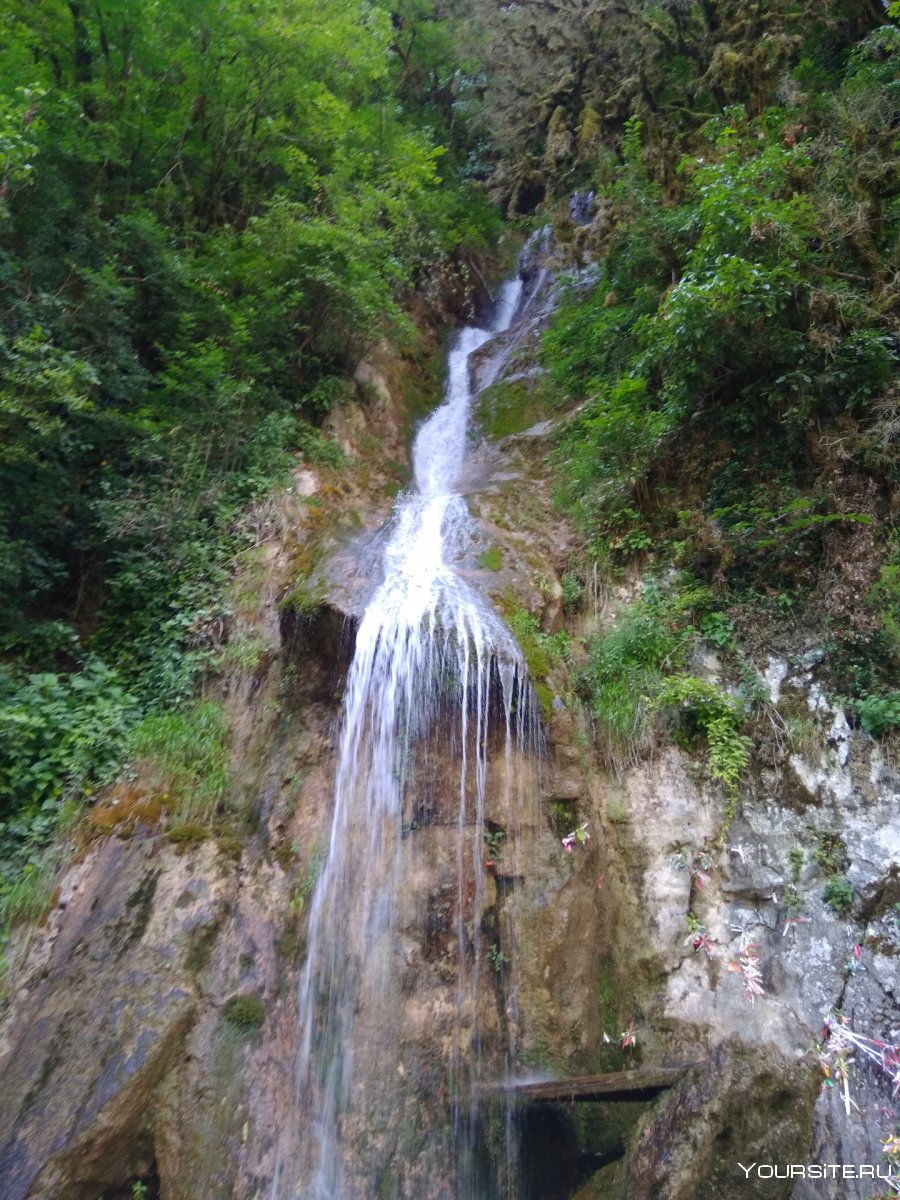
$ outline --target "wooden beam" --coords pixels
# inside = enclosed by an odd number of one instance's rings
[[[484,1094],[512,1097],[523,1102],[610,1101],[649,1098],[670,1087],[694,1064],[688,1064],[680,1067],[638,1068],[624,1071],[565,1079],[526,1083],[503,1083],[483,1088]]]

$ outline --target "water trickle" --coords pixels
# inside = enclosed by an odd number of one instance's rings
[[[298,988],[299,1045],[293,1119],[283,1132],[269,1200],[348,1200],[375,1196],[470,1200],[510,1191],[477,1161],[474,1087],[483,1070],[503,1070],[516,1025],[515,1004],[502,995],[486,1028],[484,994],[496,992],[499,972],[513,979],[511,936],[501,950],[497,927],[486,933],[485,812],[489,759],[496,763],[501,807],[512,812],[537,741],[538,725],[520,649],[502,621],[454,569],[453,558],[469,539],[473,520],[456,488],[464,462],[471,397],[470,356],[511,324],[522,301],[521,279],[504,284],[489,328],[466,327],[450,350],[445,400],[420,430],[413,448],[415,488],[398,503],[385,553],[385,576],[362,616],[345,691],[328,853],[310,907],[306,960]]]

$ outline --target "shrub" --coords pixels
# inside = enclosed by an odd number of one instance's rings
[[[875,737],[881,737],[891,729],[900,726],[900,690],[889,693],[867,696],[853,704],[859,718],[863,730]]]
[[[17,687],[6,677],[7,695],[0,700],[0,792],[6,807],[32,812],[58,804],[65,794],[84,793],[109,780],[120,759],[130,723],[136,715],[136,703],[121,684],[118,674],[98,659],[90,659],[80,673],[65,676],[49,673],[32,675]]]
[[[854,896],[852,887],[846,879],[842,877],[831,879],[826,883],[823,894],[824,902],[830,906],[838,915],[845,916],[851,912],[853,906]]]
[[[242,1034],[252,1034],[260,1028],[265,1019],[265,1009],[261,998],[256,993],[242,996],[233,996],[224,1004],[223,1013],[224,1020]]]
[[[678,675],[665,681],[655,701],[657,707],[678,709],[706,739],[708,745],[710,776],[722,784],[731,801],[736,800],[741,780],[749,764],[751,740],[741,732],[744,715],[741,705],[710,682],[686,675]]]
[[[136,700],[123,686],[118,674],[95,657],[77,674],[40,673],[17,682],[8,674],[0,673],[0,911],[0,924],[43,907],[31,897],[43,890],[48,868],[44,848],[96,789],[111,781],[124,755],[130,728],[138,713]]]
[[[645,744],[650,730],[651,702],[661,689],[664,674],[683,663],[692,635],[678,625],[676,603],[651,586],[639,600],[619,612],[613,625],[590,643],[588,665],[581,678],[591,709],[605,736],[608,750],[615,756],[633,757]]]

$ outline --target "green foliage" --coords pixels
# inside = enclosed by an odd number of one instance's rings
[[[881,447],[894,439],[885,395],[897,361],[889,317],[897,304],[878,263],[897,270],[898,223],[894,135],[890,130],[900,32],[890,27],[870,32],[861,24],[841,80],[834,55],[803,67],[830,98],[799,96],[790,110],[736,96],[724,113],[701,120],[707,78],[682,109],[654,108],[623,122],[618,132],[620,160],[602,156],[592,169],[603,221],[583,237],[600,262],[593,284],[578,276],[542,341],[542,355],[560,401],[576,408],[559,438],[559,502],[577,517],[593,557],[615,565],[647,551],[670,552],[675,514],[668,507],[680,490],[704,494],[704,518],[683,542],[693,558],[722,566],[728,583],[764,590],[774,579],[786,597],[810,587],[830,524],[872,520],[836,506],[828,482],[811,488],[817,469],[806,434],[812,422],[861,421],[881,402],[885,416],[854,439],[860,460],[887,462]],[[821,54],[839,25],[778,7],[763,19],[781,31],[796,21],[817,30],[809,54]],[[716,44],[737,71],[746,28],[730,11],[715,32]],[[677,38],[701,57],[710,35],[694,15],[678,25]],[[878,214],[863,231],[852,225],[862,187]],[[690,151],[676,162],[663,147],[671,137]],[[735,485],[709,495],[716,470]],[[672,129],[689,111],[695,125],[681,137]],[[655,64],[671,64],[671,43],[667,41]],[[782,430],[778,441],[767,436],[775,423]],[[660,29],[672,18],[656,11]],[[728,468],[718,466],[727,447]]]
[[[721,783],[730,800],[729,815],[732,816],[741,781],[748,768],[752,743],[741,731],[744,720],[743,706],[710,682],[686,675],[677,675],[666,679],[654,700],[655,706],[676,711],[692,733],[696,731],[706,738],[708,749],[708,766],[710,777]]]
[[[558,435],[558,503],[577,519],[589,561],[620,569],[640,554],[686,567],[715,586],[720,602],[701,618],[701,629],[714,646],[730,649],[734,619],[820,621],[834,630],[828,671],[861,704],[860,717],[882,731],[894,723],[893,683],[900,660],[894,556],[890,552],[863,606],[852,598],[883,552],[880,500],[897,486],[896,360],[898,225],[895,113],[900,30],[872,18],[872,9],[776,5],[754,12],[733,6],[708,24],[709,6],[658,7],[643,29],[636,9],[604,27],[611,58],[591,66],[597,91],[566,99],[555,122],[571,132],[567,153],[598,198],[594,224],[569,233],[575,262],[596,259],[594,277],[576,276],[541,343],[555,402],[571,410]],[[769,30],[782,49],[782,72],[794,65],[793,90],[776,92],[774,57],[763,65],[756,53]],[[641,92],[623,112],[622,84],[610,64],[640,57]],[[580,34],[573,28],[539,56],[575,64]],[[590,153],[581,149],[579,126],[589,106],[597,129]],[[839,475],[871,477],[868,503],[863,489],[834,488]],[[559,165],[549,172],[548,190],[572,180]],[[802,48],[802,62],[790,62],[789,44]],[[686,51],[676,71],[674,44]],[[621,29],[634,26],[630,49]]]
[[[292,609],[301,614],[309,615],[320,608],[324,599],[324,586],[318,579],[312,578],[305,574],[301,574],[279,602],[279,607],[283,609]]]
[[[67,794],[81,794],[110,779],[119,762],[130,722],[135,714],[135,701],[123,688],[118,674],[98,659],[89,659],[82,671],[67,677],[49,673],[32,675],[16,687],[7,675],[5,693],[0,700],[0,747],[0,791],[5,807],[33,812],[58,806]]]
[[[875,695],[869,695],[853,703],[864,731],[875,737],[881,737],[893,728],[900,727],[900,691]]]
[[[299,422],[296,440],[298,449],[307,461],[334,468],[340,468],[346,464],[346,457],[340,445],[335,439],[328,437],[320,430],[306,422]]]
[[[571,654],[571,639],[564,629],[552,635],[543,632],[536,617],[518,605],[510,595],[503,600],[504,616],[511,631],[519,643],[534,690],[545,717],[551,717],[553,694],[546,682],[548,675],[558,660],[569,661]]]
[[[728,798],[728,817],[733,816],[740,784],[748,767],[752,741],[742,732],[745,719],[744,704],[707,681],[682,673],[698,634],[692,622],[698,613],[701,634],[705,626],[731,638],[731,624],[707,620],[720,614],[703,612],[714,601],[707,588],[685,586],[682,591],[666,594],[651,582],[637,600],[619,611],[612,626],[589,644],[589,662],[582,675],[582,688],[613,758],[632,759],[650,744],[655,733],[655,718],[664,711],[677,718],[676,732],[691,745],[699,736],[707,744],[709,776],[722,785]]]
[[[265,1008],[260,995],[254,994],[232,996],[225,1004],[222,1011],[224,1020],[237,1031],[244,1035],[251,1035],[259,1030],[265,1019]]]
[[[895,535],[890,546],[886,560],[881,566],[878,579],[871,589],[867,597],[867,606],[875,611],[880,626],[894,658],[900,660],[900,538]]]
[[[794,883],[799,882],[804,862],[804,852],[797,847],[792,847],[789,851],[788,856],[791,869],[791,877]]]
[[[155,775],[158,786],[176,801],[176,810],[184,822],[210,819],[222,802],[228,785],[228,746],[229,726],[223,705],[212,701],[199,700],[172,712],[151,714],[143,718],[132,731],[129,749],[134,757],[145,761]]]
[[[434,135],[430,77],[412,70],[422,54],[437,74],[454,75],[444,26],[427,3],[413,5],[419,37],[399,70],[400,39],[387,9],[358,0],[286,0],[276,8],[216,0],[143,6],[112,0],[89,6],[12,1],[3,17],[4,53],[0,71],[0,603],[0,650],[13,675],[0,686],[0,871],[15,846],[36,846],[51,835],[59,804],[107,782],[122,761],[128,728],[142,714],[135,752],[156,754],[174,786],[190,788],[200,809],[216,806],[223,787],[222,733],[203,705],[186,707],[226,639],[224,593],[233,557],[252,538],[240,517],[246,506],[285,479],[297,458],[338,469],[344,454],[316,425],[353,391],[352,373],[362,353],[387,334],[408,346],[413,334],[403,306],[412,286],[428,290],[433,274],[458,272],[461,258],[497,228],[483,200],[461,188],[459,172]],[[248,666],[255,648],[236,645],[231,650]]]
[[[638,600],[619,611],[612,626],[589,643],[589,660],[581,681],[591,709],[599,724],[609,751],[615,755],[632,756],[647,745],[652,729],[652,703],[662,687],[664,675],[680,668],[685,661],[692,634],[680,624],[677,601],[650,585]]]
[[[845,843],[837,832],[825,831],[819,835],[814,853],[814,859],[827,875],[837,875],[844,870],[848,862]]]
[[[493,968],[498,974],[502,973],[504,969],[509,963],[509,957],[495,942],[488,947],[488,958]]]
[[[647,385],[643,380],[626,378],[600,390],[561,436],[559,453],[564,464],[561,496],[583,525],[591,525],[599,519],[611,549],[633,554],[650,546],[653,540],[637,526],[641,517],[627,501],[631,485],[644,474],[663,434],[670,427],[665,413],[654,411],[648,400]]]
[[[82,671],[68,676],[47,672],[18,679],[6,672],[0,672],[0,905],[4,921],[34,909],[33,895],[41,891],[49,862],[42,848],[96,789],[113,779],[125,752],[130,728],[138,713],[135,698],[123,687],[120,675],[97,658],[88,659]]]
[[[266,644],[260,635],[251,632],[247,632],[229,640],[223,651],[223,658],[245,672],[253,672],[259,667],[263,660],[266,648]]]
[[[852,911],[854,900],[854,895],[852,887],[844,877],[830,879],[826,884],[823,893],[823,899],[839,916],[846,916]]]
[[[505,613],[507,622],[521,649],[531,678],[536,681],[543,681],[551,670],[552,658],[548,646],[548,637],[541,631],[537,618],[520,606],[515,605]]]
[[[479,568],[493,571],[499,571],[502,567],[503,563],[502,552],[500,548],[496,546],[492,546],[480,554],[478,560],[478,564]]]
[[[17,873],[0,882],[0,930],[6,930],[21,921],[35,920],[45,912],[49,903],[55,879],[55,873],[49,859],[45,856],[37,861],[26,862]]]
[[[585,586],[578,574],[573,571],[567,571],[562,575],[561,582],[564,608],[567,614],[571,614],[577,611],[582,604],[585,592]]]
[[[488,857],[496,863],[500,860],[502,849],[502,843],[506,836],[504,830],[490,830],[484,833],[484,839]]]
[[[724,648],[730,644],[734,630],[734,624],[727,619],[723,613],[716,611],[712,611],[701,616],[699,624],[703,637],[713,645],[720,649]]]

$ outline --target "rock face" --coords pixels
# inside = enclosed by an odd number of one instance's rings
[[[185,1053],[185,1044],[198,1016],[197,996],[182,974],[181,961],[189,951],[190,941],[221,922],[228,900],[207,860],[196,874],[159,856],[148,841],[138,837],[127,844],[108,840],[89,863],[80,864],[69,876],[48,930],[42,963],[32,962],[34,974],[13,1000],[21,1012],[2,1082],[4,1099],[3,1147],[4,1195],[14,1200],[27,1196],[56,1197],[98,1194],[111,1178],[139,1172],[152,1148],[152,1125],[147,1112],[161,1082]],[[161,877],[172,890],[158,895]]]
[[[517,1196],[682,1200],[745,1196],[867,1200],[874,1190],[866,1180],[809,1181],[744,1175],[739,1163],[881,1163],[892,1089],[888,1074],[858,1052],[850,1069],[849,1106],[840,1087],[825,1088],[814,1049],[836,1009],[860,1035],[897,1043],[899,779],[874,742],[828,705],[816,684],[817,647],[799,646],[796,657],[757,663],[770,691],[774,743],[742,795],[736,818],[720,844],[725,801],[674,745],[618,773],[603,764],[561,664],[539,668],[548,744],[528,805],[512,813],[503,773],[522,769],[497,746],[484,818],[496,837],[478,906],[464,916],[471,934],[510,959],[508,968],[488,972],[479,999],[478,1026],[511,1052],[516,1069],[561,1075],[692,1064],[680,1083],[657,1099],[513,1111],[503,1136],[525,1140]],[[0,1195],[6,1200],[111,1200],[130,1196],[136,1181],[164,1200],[265,1200],[280,1132],[293,1106],[297,977],[304,956],[308,902],[327,842],[340,692],[379,517],[388,509],[384,494],[361,530],[316,558],[311,539],[365,499],[365,486],[323,485],[324,473],[302,472],[290,501],[268,513],[259,587],[234,620],[265,646],[257,665],[234,670],[222,687],[232,716],[235,829],[173,841],[171,822],[86,841],[61,880],[53,910],[20,950],[0,1039]],[[480,446],[470,458],[470,492],[482,539],[466,550],[471,576],[505,612],[518,605],[543,635],[553,635],[564,620],[562,579],[571,532],[550,516],[547,427],[527,427]],[[403,1044],[436,1036],[435,1081],[456,1019],[453,889],[457,834],[441,783],[447,763],[433,756],[421,770],[420,805],[409,817],[409,844],[421,848],[411,871],[400,953],[402,1012],[385,1036]],[[401,1163],[415,1154],[418,1125],[429,1119],[392,1080],[384,1085],[381,1104],[396,1115],[384,1155]],[[357,374],[383,420],[401,408],[383,361]],[[506,376],[540,380],[532,354],[535,327],[511,336]],[[801,709],[812,731],[800,750],[778,737],[779,714]],[[399,1170],[383,1177],[379,1196],[416,1196],[416,1181]],[[496,1149],[496,1114],[485,1109],[482,1150]],[[343,417],[348,447],[372,413]],[[607,594],[596,585],[588,620],[602,623]],[[277,605],[300,569],[306,583],[293,604]],[[762,994],[746,998],[747,964],[760,972]],[[499,551],[499,570],[482,561],[490,546]],[[378,462],[371,468],[379,487],[391,473]],[[689,912],[707,940],[698,947]],[[715,660],[704,667],[727,686]],[[563,845],[582,825],[589,836]]]

